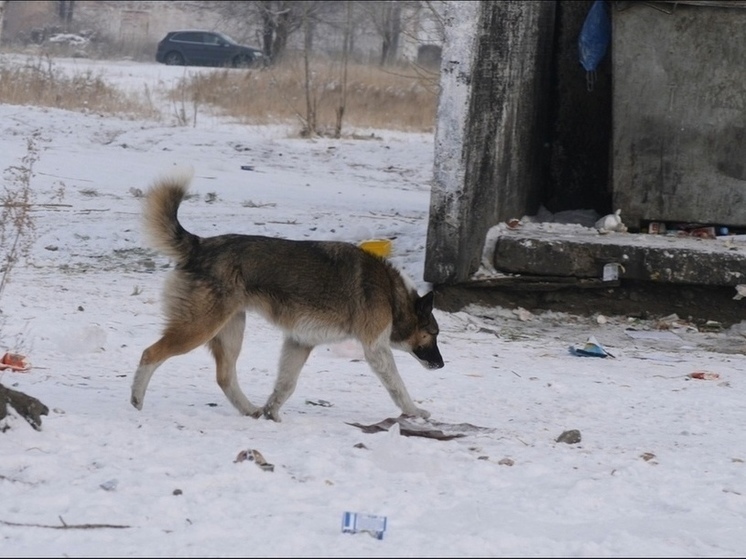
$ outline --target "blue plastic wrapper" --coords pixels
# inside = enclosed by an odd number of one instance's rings
[[[610,353],[591,335],[582,347],[574,346],[569,347],[570,352],[574,355],[588,357],[598,357],[603,358],[610,357],[614,358],[614,356]]]
[[[342,520],[342,533],[358,533],[365,532],[380,540],[382,539],[387,525],[387,517],[367,514],[363,514],[352,512],[344,512]]]

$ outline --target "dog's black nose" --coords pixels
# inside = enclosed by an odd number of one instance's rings
[[[444,362],[439,350],[437,346],[433,347],[434,352],[430,356],[429,362],[432,369],[439,369],[444,367]]]
[[[444,362],[437,346],[433,345],[428,347],[421,347],[414,350],[414,355],[429,369],[438,369],[444,367]]]

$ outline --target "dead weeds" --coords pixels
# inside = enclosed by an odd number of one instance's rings
[[[152,104],[138,96],[124,93],[111,86],[101,74],[88,70],[69,73],[60,70],[49,56],[41,56],[34,58],[30,58],[23,63],[0,63],[0,103],[15,105],[31,105],[57,108],[67,110],[80,111],[155,119],[159,119],[159,113]]]
[[[357,64],[348,66],[346,93],[343,100],[342,65],[331,61],[315,60],[312,67],[309,92],[313,99],[318,126],[317,133],[323,136],[325,130],[332,132],[340,105],[344,103],[344,125],[348,127],[430,132],[434,129],[438,95],[437,76],[413,69],[393,71],[375,66]],[[221,114],[248,124],[276,124],[296,120],[304,123],[307,104],[306,91],[307,84],[301,59],[290,59],[275,67],[248,70],[222,69],[190,76],[181,80],[168,94],[171,101],[194,107],[211,106]]]

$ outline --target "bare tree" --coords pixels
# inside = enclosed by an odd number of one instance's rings
[[[445,41],[445,23],[443,15],[443,12],[447,3],[442,0],[424,0],[423,3],[427,9],[431,18],[437,25],[438,40]]]
[[[384,1],[357,2],[363,11],[381,39],[381,53],[379,61],[381,66],[389,65],[395,61],[398,55],[400,37],[402,30],[402,9],[407,2],[396,0],[382,0]]]
[[[261,11],[259,6],[262,2],[249,0],[229,1],[214,0],[214,1],[195,2],[193,8],[218,14],[219,18],[219,24],[230,30],[232,38],[245,42],[260,44],[261,40]]]
[[[303,27],[305,20],[309,18],[309,14],[318,11],[319,5],[332,2],[323,2],[292,0],[243,0],[239,1],[217,1],[204,4],[206,9],[209,4],[210,9],[217,11],[225,22],[230,22],[232,26],[241,28],[245,37],[256,33],[255,39],[260,43],[266,61],[273,63],[279,62],[285,54],[289,39],[296,32]]]
[[[380,38],[381,42],[381,48],[379,62],[382,67],[394,64],[399,57],[402,37],[406,36],[415,43],[423,41],[442,44],[444,37],[444,32],[441,12],[444,2],[441,0],[385,0],[366,2],[362,1],[356,2],[363,15],[367,24],[373,28]],[[427,31],[423,34],[430,37],[423,37],[422,30]]]
[[[262,38],[265,57],[273,63],[281,60],[285,54],[289,39],[292,34],[312,20],[312,14],[321,2],[312,2],[293,0],[261,0],[257,2],[262,23]],[[304,37],[304,44],[308,38]]]
[[[69,33],[73,17],[74,8],[75,0],[58,0],[57,2],[58,12],[60,20],[64,25],[64,30]]]
[[[384,2],[382,13],[382,45],[380,61],[380,65],[384,66],[392,64],[398,55],[399,43],[402,28],[401,21],[402,4],[397,1],[392,1],[388,2]]]
[[[217,0],[212,2],[204,2],[202,6],[204,10],[211,10],[218,13],[222,22],[239,33],[235,38],[246,41],[256,41],[262,50],[265,58],[265,62],[275,61],[281,57],[288,38],[292,32],[300,26],[295,26],[291,29],[287,23],[293,11],[286,5],[294,3],[290,2],[267,0],[255,0],[221,1]]]
[[[297,7],[303,33],[304,88],[306,101],[306,112],[304,120],[304,127],[301,134],[306,137],[312,137],[318,134],[318,123],[319,89],[312,64],[314,55],[314,36],[317,26],[323,23],[328,25],[331,23],[325,19],[335,14],[342,3],[324,1],[308,2],[299,2]],[[346,96],[346,60],[344,64],[343,88]],[[349,2],[346,2],[348,9],[348,25],[350,22]],[[339,127],[341,130],[341,113],[339,119]]]
[[[313,33],[314,23],[309,12],[304,9],[303,14],[302,23],[304,34],[304,66],[305,84],[306,106],[306,125],[302,135],[310,137],[316,134],[317,126],[317,98],[315,94],[313,83],[313,75],[310,68],[310,59],[313,48]]]
[[[352,45],[352,3],[348,0],[345,3],[345,19],[343,37],[342,68],[342,72],[339,104],[336,111],[336,116],[334,138],[341,138],[342,124],[347,102],[347,73],[349,57]]]
[[[5,10],[7,4],[7,0],[0,0],[0,44],[2,41],[2,36],[4,20]]]

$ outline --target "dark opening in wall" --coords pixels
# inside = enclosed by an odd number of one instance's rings
[[[543,205],[552,213],[569,210],[592,209],[602,215],[612,213],[612,189],[610,169],[610,155],[612,135],[612,107],[611,46],[601,61],[594,75],[588,74],[579,61],[578,39],[592,2],[564,0],[557,3],[555,23],[555,42],[553,52],[548,134]]]

